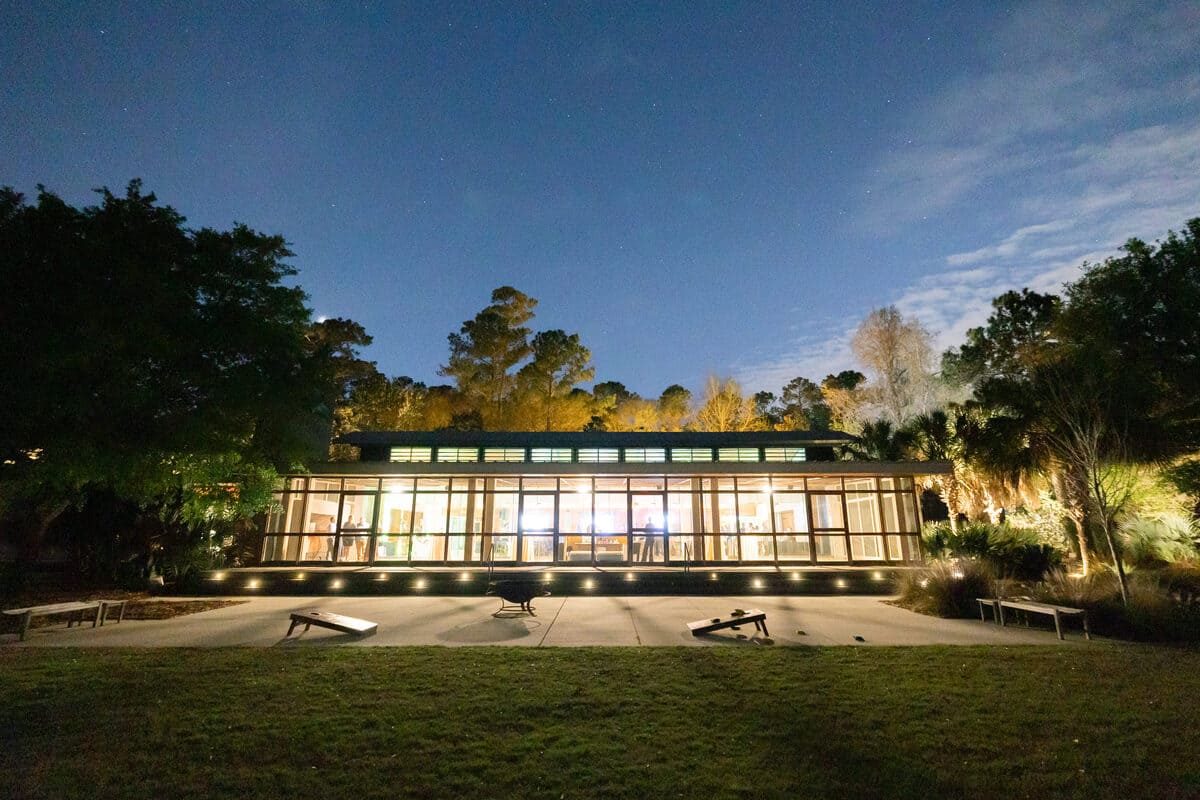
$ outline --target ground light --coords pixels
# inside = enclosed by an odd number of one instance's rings
[[[417,590],[423,590],[426,585],[426,581],[423,579],[417,579],[414,584],[414,588]]]
[[[835,582],[836,587],[840,589],[846,588],[846,580],[838,578]]]
[[[471,579],[470,573],[464,572],[460,574],[459,580],[465,582]]]
[[[756,578],[752,581],[752,585],[754,589],[762,589],[764,584],[761,579]]]
[[[225,577],[225,573],[219,572],[211,576],[211,579],[215,581],[222,581]]]
[[[296,574],[293,580],[300,581],[304,581],[306,578],[306,574],[302,572]]]
[[[633,572],[627,572],[625,576],[625,580],[631,582],[637,579]]]
[[[252,579],[247,582],[246,587],[249,590],[254,590],[259,588],[260,583],[258,579]]]
[[[376,581],[383,582],[388,580],[390,576],[386,573],[380,573],[375,579]]]
[[[591,590],[594,586],[594,581],[591,579],[586,579],[583,583],[583,588],[587,590]]]
[[[801,574],[797,572],[793,572],[791,575],[791,579],[794,581],[800,581],[804,579]]]
[[[875,581],[880,581],[884,580],[884,576],[881,572],[875,571],[872,576]]]
[[[718,574],[716,573],[711,573],[710,576],[710,580],[714,581],[718,580]]]
[[[551,573],[545,573],[543,580],[547,583],[551,582],[551,581],[553,577]]]
[[[343,585],[343,581],[340,579],[336,579],[330,582],[330,588],[333,590],[340,590]]]

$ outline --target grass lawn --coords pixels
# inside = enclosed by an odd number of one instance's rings
[[[456,798],[989,797],[1167,798],[1200,796],[1200,651],[1100,644],[1077,647],[527,649],[483,648],[342,648],[108,651],[12,648],[0,652],[0,797]]]

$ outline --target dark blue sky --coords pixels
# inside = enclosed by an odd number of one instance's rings
[[[386,371],[437,383],[448,333],[486,304],[492,287],[509,283],[541,300],[535,327],[576,330],[593,352],[597,374],[652,396],[674,381],[697,388],[707,372],[737,375],[755,390],[853,365],[846,334],[873,307],[895,302],[950,344],[983,318],[989,297],[1020,284],[1056,289],[1084,258],[1104,257],[1129,234],[1152,238],[1200,213],[1200,17],[1191,4],[1031,5],[842,3],[818,4],[557,4],[504,8],[490,4],[9,4],[0,18],[0,182],[30,193],[39,181],[74,203],[89,202],[88,189],[137,177],[197,226],[242,223],[288,237],[316,313],[358,319],[376,338],[368,353]]]

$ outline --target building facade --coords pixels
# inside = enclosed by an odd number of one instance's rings
[[[359,461],[328,464],[305,475],[289,476],[266,523],[262,556],[263,565],[647,566],[730,565],[774,566],[906,564],[920,559],[920,518],[915,486],[920,475],[947,471],[945,464],[839,461],[833,449],[850,438],[835,432],[659,433],[374,432],[349,434],[341,440],[360,449]]]

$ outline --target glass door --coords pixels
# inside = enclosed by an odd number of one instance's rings
[[[519,533],[520,561],[524,563],[551,563],[554,558],[554,545],[555,521],[557,517],[557,494],[552,492],[544,493],[521,493],[521,501]]]
[[[665,562],[666,552],[665,495],[661,493],[631,493],[630,498],[632,541],[631,560],[633,564],[660,564]]]

